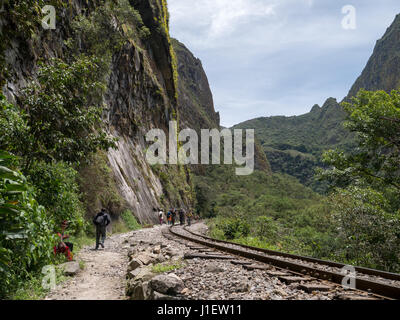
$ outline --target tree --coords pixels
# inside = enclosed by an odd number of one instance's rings
[[[321,173],[321,178],[326,179],[337,189],[331,196],[331,203],[336,220],[336,225],[338,232],[338,238],[342,245],[336,255],[347,261],[365,266],[398,272],[400,267],[400,257],[398,253],[400,249],[400,203],[399,199],[400,181],[400,91],[394,90],[389,94],[383,91],[372,92],[361,90],[351,103],[344,103],[343,106],[349,117],[344,125],[358,137],[358,147],[350,154],[339,150],[331,150],[324,153],[323,158],[325,163],[332,167]]]
[[[325,152],[323,158],[325,163],[332,166],[332,168],[322,173],[322,178],[326,178],[335,185],[345,186],[357,181],[362,180],[370,184],[379,183],[393,186],[400,191],[400,91],[394,90],[389,94],[383,91],[370,92],[361,89],[351,103],[344,103],[343,106],[348,115],[348,119],[345,123],[345,127],[357,134],[358,142],[358,147],[353,152],[348,154],[338,150]]]
[[[66,63],[59,59],[52,59],[48,65],[41,64],[37,76],[38,82],[34,81],[24,90],[21,104],[26,114],[27,124],[29,128],[30,142],[22,151],[22,155],[26,160],[25,169],[29,168],[33,160],[42,160],[46,162],[59,161],[65,161],[71,163],[79,161],[99,149],[105,149],[115,146],[115,140],[108,136],[102,124],[101,117],[103,109],[103,95],[105,88],[103,81],[103,74],[99,72],[100,64],[97,58],[82,55],[70,64]]]

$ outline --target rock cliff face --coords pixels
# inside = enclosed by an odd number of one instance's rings
[[[349,92],[348,98],[349,97],[355,96],[360,89],[363,88],[367,90],[384,90],[388,92],[394,89],[398,89],[400,85],[400,14],[398,14],[395,19],[382,38],[378,40],[374,49],[373,53],[359,78],[356,81]]]
[[[190,180],[185,169],[169,166],[156,170],[148,165],[145,158],[145,151],[149,144],[145,140],[145,135],[148,130],[154,128],[168,129],[168,121],[176,117],[177,112],[176,105],[177,92],[176,71],[174,64],[174,56],[168,32],[168,13],[164,0],[147,0],[128,2],[137,10],[150,33],[144,37],[136,36],[125,42],[121,48],[113,51],[107,81],[107,90],[105,96],[104,122],[111,134],[119,138],[118,149],[108,151],[107,162],[112,171],[114,183],[123,202],[120,209],[130,209],[142,223],[157,222],[156,208],[172,206],[187,206],[191,205]],[[74,36],[72,22],[77,15],[88,16],[105,3],[97,0],[92,2],[73,0],[66,6],[56,5],[57,25],[55,30],[46,30],[37,25],[33,33],[17,32],[8,35],[7,44],[3,53],[4,66],[8,74],[2,91],[11,102],[18,101],[21,88],[25,87],[30,78],[34,79],[39,60],[46,61],[53,57],[63,58],[68,51],[65,41]],[[181,174],[180,189],[176,188],[176,195],[165,191],[168,174]],[[107,206],[113,214],[118,214],[108,200],[99,196],[96,203],[92,203],[92,214],[101,206]],[[0,22],[3,31],[15,24],[9,16],[1,15]],[[111,27],[125,32],[126,26],[118,24],[114,16],[110,16]],[[86,181],[86,185],[97,183],[95,176],[92,181]]]
[[[172,43],[177,56],[178,70],[178,106],[180,117],[180,125],[183,127],[193,128],[197,130],[204,128],[220,128],[220,122],[219,113],[215,112],[212,94],[207,77],[203,69],[201,61],[194,56],[185,46],[176,39],[172,39]]]

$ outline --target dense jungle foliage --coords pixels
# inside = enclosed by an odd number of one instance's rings
[[[347,117],[345,125],[354,135],[358,147],[351,152],[341,149],[326,151],[322,156],[327,169],[319,169],[319,178],[330,186],[329,196],[322,196],[305,187],[292,177],[276,173],[271,177],[261,172],[245,177],[234,176],[227,168],[210,168],[206,175],[197,177],[196,184],[199,211],[210,217],[211,234],[215,237],[252,245],[306,255],[395,272],[400,272],[400,219],[399,178],[400,96],[398,90],[388,94],[383,91],[371,92],[361,90],[353,102],[343,104]]]

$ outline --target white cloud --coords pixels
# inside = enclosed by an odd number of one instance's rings
[[[177,25],[185,25],[189,28],[185,30],[189,32],[196,30],[193,35],[203,38],[215,40],[219,38],[228,36],[238,28],[243,23],[249,23],[258,18],[262,18],[275,14],[274,10],[275,4],[271,3],[273,1],[253,0],[199,0],[195,1],[181,0],[169,0],[169,7],[173,23]]]
[[[222,124],[232,125],[258,115],[295,114],[305,113],[314,103],[322,103],[324,99],[333,96],[340,99],[344,97],[361,71],[371,53],[376,40],[380,37],[393,20],[395,13],[400,11],[399,0],[388,0],[378,6],[375,0],[352,0],[353,5],[357,8],[357,30],[344,30],[341,23],[343,18],[342,8],[346,1],[285,0],[169,0],[171,35],[184,43],[195,55],[201,59],[213,92],[216,109],[221,111]]]

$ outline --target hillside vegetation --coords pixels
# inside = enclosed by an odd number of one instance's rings
[[[323,151],[329,149],[339,147],[348,150],[352,147],[354,140],[349,132],[345,130],[342,124],[345,117],[345,113],[334,98],[329,98],[321,108],[317,104],[312,108],[311,112],[300,116],[286,117],[282,116],[257,118],[258,119],[249,120],[234,126],[233,128],[249,129],[254,128],[257,137],[271,165],[272,171],[288,174],[296,178],[303,184],[312,188],[316,191],[324,192],[326,189],[324,185],[314,179],[315,171],[316,167],[322,166],[321,157]]]

